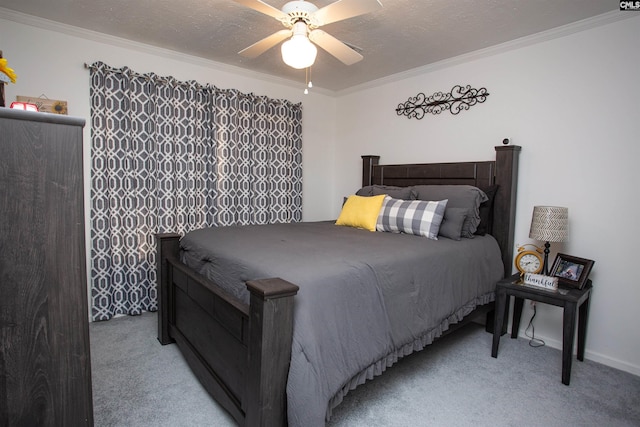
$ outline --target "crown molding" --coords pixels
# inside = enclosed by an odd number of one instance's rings
[[[489,47],[381,78],[345,89],[337,91],[320,88],[314,88],[313,92],[333,97],[339,97],[364,90],[397,82],[406,79],[480,59],[485,58],[578,33],[584,31],[638,16],[637,14],[621,11],[610,12],[545,31]],[[300,82],[250,70],[175,51],[93,31],[49,20],[0,7],[0,18],[15,22],[80,38],[153,55],[159,55],[179,61],[257,80],[287,86],[298,86]]]

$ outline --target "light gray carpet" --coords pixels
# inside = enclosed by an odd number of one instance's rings
[[[471,324],[427,348],[402,360],[383,375],[349,393],[332,417],[329,427],[415,426],[640,426],[640,377],[635,376],[591,361],[579,362],[574,359],[570,387],[561,384],[561,352],[548,347],[532,348],[525,339],[513,340],[506,336],[501,339],[498,359],[490,357],[491,337],[480,326]],[[234,426],[233,420],[207,394],[192,374],[175,345],[161,346],[156,339],[156,313],[147,313],[141,316],[117,318],[106,322],[92,323],[90,327],[95,426],[155,426]]]

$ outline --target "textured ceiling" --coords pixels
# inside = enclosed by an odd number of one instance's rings
[[[320,49],[315,64],[312,68],[314,86],[338,91],[374,80],[578,21],[618,9],[617,1],[607,0],[380,0],[384,7],[376,12],[327,25],[321,28],[344,42],[361,49],[364,60],[348,67]],[[1,7],[50,20],[179,52],[300,82],[304,80],[304,70],[293,70],[282,63],[278,45],[255,59],[242,58],[237,52],[259,40],[283,28],[279,21],[229,0],[0,0]],[[279,10],[287,0],[263,0]],[[314,0],[314,4],[320,8],[332,0]]]

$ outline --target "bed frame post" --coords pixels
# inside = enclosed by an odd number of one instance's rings
[[[178,257],[180,235],[175,233],[155,234],[157,244],[156,261],[157,292],[158,300],[158,339],[161,344],[166,345],[174,342],[169,333],[169,321],[170,309],[167,305],[170,300],[168,295],[171,278],[169,272],[169,265],[167,261],[167,257]]]
[[[505,271],[505,277],[511,275],[512,269],[514,239],[516,204],[517,185],[518,177],[518,160],[521,147],[516,145],[507,145],[505,146],[496,146],[496,163],[495,182],[498,186],[498,193],[495,198],[494,213],[494,217],[503,219],[498,223],[494,221],[492,234],[496,239],[501,249],[503,262]]]
[[[293,324],[293,312],[294,298],[300,287],[278,278],[247,281],[247,287],[250,293],[249,343],[248,354],[248,371],[244,403],[246,415],[245,426],[287,426],[287,415],[286,387],[291,355]]]
[[[362,187],[374,184],[372,181],[373,179],[373,166],[378,165],[380,156],[374,155],[362,155],[363,166],[362,183]]]

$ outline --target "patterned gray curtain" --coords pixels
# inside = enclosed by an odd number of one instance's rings
[[[181,82],[169,77],[159,77],[152,73],[141,75],[127,68],[115,69],[98,62],[91,65],[91,198],[90,202],[92,313],[93,320],[106,320],[117,314],[134,315],[157,309],[154,234],[168,232],[184,233],[197,228],[220,225],[253,224],[300,221],[302,216],[302,105],[198,84],[193,81]]]

